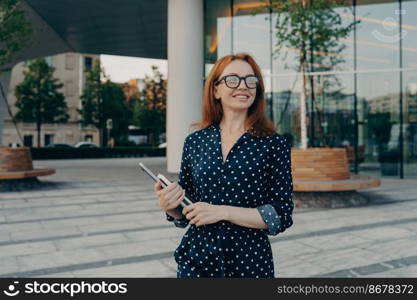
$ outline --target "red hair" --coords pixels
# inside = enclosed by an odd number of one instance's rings
[[[241,60],[247,62],[252,68],[255,74],[259,79],[259,83],[257,88],[254,102],[248,109],[247,117],[245,121],[245,128],[252,128],[251,134],[255,136],[269,136],[276,132],[276,129],[272,121],[265,117],[265,113],[266,103],[264,93],[264,83],[260,69],[253,57],[245,53],[238,53],[225,56],[217,60],[210,72],[206,80],[204,87],[202,120],[191,125],[197,126],[201,129],[209,127],[214,124],[219,125],[223,115],[223,110],[220,101],[214,99],[214,85],[228,64],[235,60]]]

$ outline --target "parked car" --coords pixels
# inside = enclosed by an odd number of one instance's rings
[[[50,144],[45,146],[45,147],[50,148],[73,148],[75,147],[69,144],[61,143],[57,143],[55,144]]]
[[[158,148],[166,148],[167,147],[167,143],[165,142],[160,144],[159,143]]]
[[[79,142],[73,146],[76,148],[97,148],[99,147],[95,144],[91,142],[83,141],[85,142]]]

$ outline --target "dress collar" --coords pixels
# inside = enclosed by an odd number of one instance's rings
[[[210,127],[214,130],[220,133],[221,132],[221,128],[220,128],[219,124],[212,124]],[[253,130],[253,126],[251,127],[243,133],[245,135],[250,134]]]

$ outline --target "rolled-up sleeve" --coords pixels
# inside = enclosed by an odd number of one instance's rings
[[[184,142],[182,156],[180,171],[179,175],[178,184],[186,191],[186,195],[193,199],[195,194],[194,191],[194,187],[192,179],[191,166],[190,161],[191,163],[189,148],[190,137],[187,137]],[[171,222],[173,222],[176,227],[184,228],[188,225],[189,221],[184,215],[182,219],[176,219],[166,213],[166,219]],[[176,210],[182,211],[182,207],[180,205]]]
[[[291,165],[291,147],[284,137],[277,134],[271,137],[272,141],[270,160],[267,166],[268,168],[269,182],[267,194],[267,203],[256,208],[258,210],[262,218],[267,225],[269,229],[263,229],[268,235],[276,235],[279,233],[283,232],[293,224],[292,214],[294,206],[292,198],[293,188]]]

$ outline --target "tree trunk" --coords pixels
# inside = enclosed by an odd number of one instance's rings
[[[37,114],[36,119],[37,137],[37,147],[39,148],[41,144],[41,124],[42,126],[41,106],[40,99],[38,99],[37,104]]]
[[[307,134],[306,113],[306,101],[307,97],[306,86],[305,62],[305,61],[306,60],[302,60],[301,63],[301,83],[300,106],[300,113],[301,145],[300,149],[307,149]]]
[[[104,141],[103,136],[104,136],[103,132],[104,130],[103,128],[99,128],[99,145],[100,147],[104,147]]]
[[[41,123],[39,122],[37,122],[37,146],[39,149],[41,142],[40,142],[41,140]]]
[[[41,84],[42,76],[41,76],[39,68],[38,67],[37,80],[37,95],[36,112],[36,116],[37,136],[37,147],[39,148],[41,144],[40,139],[41,141],[41,126],[42,122],[41,109],[41,101],[42,101],[40,97],[41,91]]]
[[[310,117],[309,122],[310,120],[310,135],[311,139],[310,144],[311,147],[314,147],[315,137],[315,115],[314,117],[315,110],[314,106],[315,102],[315,91],[314,78],[311,74],[309,77],[311,96],[311,100]]]
[[[303,41],[300,50],[300,59],[301,83],[300,106],[300,115],[301,145],[301,149],[307,149],[307,133],[306,114],[307,96],[306,85],[307,81],[306,76],[306,69],[307,51],[307,47],[305,41]],[[308,29],[305,23],[304,23],[303,29],[305,35],[309,33],[305,31]],[[306,0],[302,0],[302,5],[305,9],[307,6]]]

